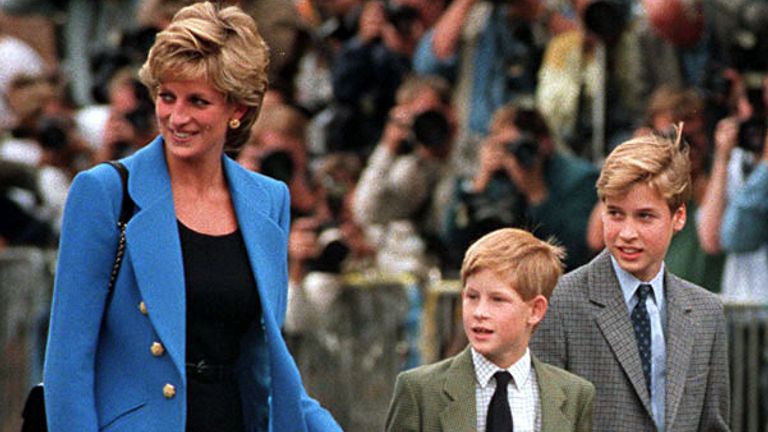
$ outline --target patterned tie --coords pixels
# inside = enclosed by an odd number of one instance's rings
[[[630,315],[633,326],[646,383],[646,387],[650,396],[651,392],[651,337],[650,320],[646,305],[646,300],[648,296],[652,291],[651,285],[647,284],[641,284],[636,291],[638,302]]]
[[[511,413],[508,401],[507,390],[507,386],[512,378],[511,374],[506,371],[499,371],[494,374],[496,381],[496,388],[489,405],[486,426],[486,432],[509,432],[513,431],[513,425]]]

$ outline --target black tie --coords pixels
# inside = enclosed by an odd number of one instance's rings
[[[634,329],[639,353],[649,395],[651,394],[650,386],[651,382],[651,334],[650,321],[646,305],[646,300],[652,289],[651,285],[645,284],[641,284],[636,291],[638,302],[631,314],[631,319]]]
[[[496,381],[496,388],[489,405],[486,427],[486,432],[509,432],[513,431],[513,425],[511,413],[508,401],[507,390],[507,386],[512,378],[511,374],[506,371],[499,371],[494,374]]]

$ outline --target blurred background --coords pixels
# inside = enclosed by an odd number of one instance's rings
[[[292,224],[289,248],[289,305],[284,334],[300,368],[307,390],[332,412],[345,430],[382,430],[397,372],[458,353],[467,344],[460,322],[458,271],[465,248],[482,234],[503,226],[525,227],[541,238],[553,237],[566,247],[568,271],[588,261],[603,248],[595,181],[604,157],[621,141],[641,133],[668,134],[680,121],[691,153],[694,190],[687,227],[675,236],[666,261],[667,269],[720,295],[725,304],[730,339],[733,431],[768,431],[768,244],[742,246],[724,240],[729,206],[765,153],[768,89],[768,0],[247,0],[219,2],[239,5],[254,17],[271,48],[270,89],[248,145],[232,157],[247,168],[286,182],[292,194]],[[153,102],[135,75],[155,37],[186,0],[0,0],[0,432],[19,431],[21,407],[28,390],[41,376],[61,214],[73,176],[100,162],[129,155],[156,135]]]

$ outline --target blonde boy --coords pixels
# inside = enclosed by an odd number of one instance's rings
[[[498,423],[509,422],[503,430],[556,432],[589,431],[591,426],[594,387],[588,382],[565,371],[540,362],[528,349],[528,340],[547,310],[548,299],[562,272],[563,249],[519,229],[505,228],[490,233],[478,240],[467,250],[461,269],[463,326],[471,345],[460,354],[437,363],[401,373],[398,377],[386,424],[387,431],[492,431]],[[497,386],[497,372],[509,372],[511,379],[504,387]]]
[[[597,186],[602,206],[603,237],[607,248],[590,262],[561,278],[551,301],[550,312],[530,344],[542,359],[590,380],[598,390],[595,405],[595,430],[616,432],[671,431],[728,431],[730,401],[725,324],[722,306],[718,298],[705,290],[665,271],[663,261],[673,234],[682,229],[686,221],[686,204],[690,191],[690,165],[687,146],[680,143],[679,130],[677,139],[666,139],[652,135],[635,138],[620,145],[606,158]]]

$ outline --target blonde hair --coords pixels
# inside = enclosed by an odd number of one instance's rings
[[[483,270],[489,270],[509,282],[512,288],[516,290],[523,300],[529,300],[540,294],[549,299],[563,271],[564,248],[555,244],[552,240],[542,241],[529,232],[518,228],[502,228],[485,235],[471,245],[466,252],[461,269],[461,280],[464,287],[469,277]]]
[[[230,103],[245,105],[249,108],[241,120],[241,127],[227,130],[226,147],[233,150],[242,146],[249,137],[250,129],[258,116],[268,84],[267,69],[269,62],[269,50],[253,19],[239,8],[234,6],[218,9],[210,2],[201,2],[183,8],[175,14],[171,23],[165,30],[157,34],[155,42],[150,50],[146,61],[139,72],[139,79],[148,88],[154,99],[161,81],[204,78],[216,89],[225,94]]]
[[[661,85],[652,93],[646,108],[646,123],[652,127],[654,117],[665,114],[671,114],[671,122],[676,122],[685,121],[699,115],[703,115],[705,104],[702,96],[695,89],[682,89],[673,87],[666,85]]]
[[[510,127],[514,127],[521,131],[528,132],[538,138],[550,137],[550,133],[545,120],[538,110],[513,103],[504,105],[498,108],[493,114],[489,125],[489,129],[492,134],[497,133],[506,128]]]
[[[407,77],[398,88],[395,96],[397,104],[407,104],[411,102],[424,90],[431,90],[436,93],[443,104],[449,104],[451,96],[451,88],[449,83],[442,77],[435,75],[424,75],[412,74]]]
[[[596,185],[599,199],[603,201],[608,197],[615,197],[626,194],[635,184],[646,184],[662,196],[673,212],[690,199],[690,182],[691,184],[689,149],[682,139],[682,123],[676,127],[676,136],[672,138],[651,134],[633,138],[616,147],[609,155],[605,161]]]
[[[295,139],[302,142],[306,141],[307,128],[309,123],[307,117],[299,110],[287,104],[279,103],[269,105],[264,109],[259,118],[254,125],[251,133],[251,137],[257,137],[261,134],[268,131],[276,131],[284,135]]]

